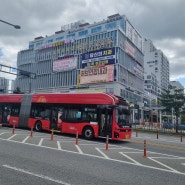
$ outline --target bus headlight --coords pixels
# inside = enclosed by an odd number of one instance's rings
[[[119,133],[115,132],[114,133],[114,138],[119,138]]]

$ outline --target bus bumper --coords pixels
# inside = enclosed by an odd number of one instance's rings
[[[113,140],[117,140],[130,139],[132,134],[132,131],[130,130],[117,130],[119,131],[114,131],[113,138]]]

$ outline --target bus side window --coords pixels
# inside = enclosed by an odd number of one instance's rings
[[[45,117],[45,110],[43,109],[42,108],[39,114],[40,117],[43,118]]]
[[[38,111],[36,107],[32,107],[31,110],[30,116],[33,117],[37,117],[38,115]]]
[[[46,109],[45,112],[45,119],[48,119],[49,120],[51,116],[51,110],[50,109]]]
[[[81,119],[81,112],[77,111],[79,112],[76,112],[76,119]]]
[[[91,121],[92,119],[91,115],[89,113],[88,115],[88,120]]]
[[[78,109],[68,109],[64,110],[64,115],[63,120],[64,118],[66,122],[78,122],[82,120],[82,112]]]
[[[12,106],[11,115],[14,116],[19,116],[20,108],[20,106],[14,106],[13,108]]]
[[[60,109],[58,111],[58,123],[62,123],[63,115],[63,111],[64,110]]]

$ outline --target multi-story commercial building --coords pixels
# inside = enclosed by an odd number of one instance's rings
[[[145,73],[144,78],[145,76],[145,82],[144,86],[147,91],[157,96],[157,97],[162,93],[163,89],[167,89],[169,84],[169,61],[162,51],[156,48],[153,44],[151,40],[147,39],[145,39],[144,42],[144,69]]]
[[[145,92],[149,93],[148,94],[148,98],[145,98],[145,104],[144,117],[146,117],[146,120],[154,121],[156,122],[160,121],[161,123],[161,110],[162,108],[160,104],[160,96],[164,89],[167,89],[169,84],[169,62],[167,58],[161,50],[157,49],[154,45],[151,40],[147,39],[145,39],[143,44],[144,56],[144,86]]]
[[[29,42],[29,48],[19,52],[17,59],[17,65],[18,69],[27,71],[37,74],[35,79],[18,76],[16,80],[15,87],[19,86],[22,92],[58,92],[81,91],[101,91],[114,93],[127,99],[135,105],[139,105],[143,103],[144,71],[144,62],[142,38],[138,32],[124,15],[115,14],[107,17],[107,19],[96,23],[90,24],[83,21],[79,21],[68,25],[62,26],[60,31],[56,31],[54,35],[44,37],[40,36]]]

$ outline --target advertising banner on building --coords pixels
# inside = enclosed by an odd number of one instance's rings
[[[134,44],[141,52],[142,50],[142,37],[140,35],[128,21],[126,23],[126,35]]]
[[[101,66],[110,65],[115,63],[115,48],[106,48],[108,49],[103,49],[95,51],[82,54],[82,68],[90,67],[95,66]]]
[[[135,50],[133,46],[127,41],[125,43],[125,50],[129,55],[130,53],[130,57],[131,55],[134,59],[135,57]]]
[[[80,71],[80,84],[98,83],[107,82],[113,82],[114,80],[114,65],[107,65],[103,67],[92,68],[88,68],[82,69]]]
[[[53,61],[53,72],[57,72],[66,71],[72,70],[77,68],[77,57],[69,57],[71,58],[67,58],[56,60]]]

